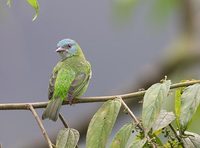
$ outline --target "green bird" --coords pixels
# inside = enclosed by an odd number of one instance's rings
[[[56,51],[59,55],[61,59],[54,68],[49,82],[48,95],[48,99],[50,100],[42,116],[42,120],[48,118],[54,121],[58,120],[59,111],[61,107],[62,103],[65,99],[68,99],[70,105],[72,104],[73,98],[80,96],[86,91],[92,74],[91,67],[90,63],[87,61],[79,45],[74,40],[68,39],[64,39],[60,41],[59,41],[57,45],[57,47],[58,47]]]

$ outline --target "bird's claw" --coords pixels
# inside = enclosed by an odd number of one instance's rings
[[[68,93],[68,97],[69,105],[72,105],[74,101],[73,100],[73,96],[69,94]]]

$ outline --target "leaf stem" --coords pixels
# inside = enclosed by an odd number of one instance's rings
[[[171,129],[175,136],[181,144],[183,148],[185,148],[182,140],[181,137],[180,138],[176,131],[172,125],[173,124],[169,124],[170,129]]]
[[[123,100],[121,96],[117,96],[116,98],[120,99],[121,102],[124,107],[127,111],[129,115],[130,115],[134,122],[136,126],[140,128],[140,130],[144,132],[144,130],[141,124],[137,118],[126,104]],[[147,135],[146,134],[146,138],[149,143],[152,143],[150,144],[154,147],[152,148],[156,148],[156,145],[152,142],[150,137]]]
[[[120,96],[117,96],[118,100],[119,98],[121,102],[124,107],[127,111],[130,116],[131,116],[134,121],[134,122],[136,125],[137,126],[142,130],[143,130],[143,128],[140,124],[139,120],[137,118],[126,104]]]
[[[62,117],[61,113],[59,113],[59,117],[65,128],[69,128],[69,127],[63,116]]]

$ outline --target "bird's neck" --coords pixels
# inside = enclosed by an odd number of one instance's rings
[[[78,44],[78,48],[77,46],[78,49],[76,57],[77,56],[81,57],[79,58],[84,58],[85,60],[85,57],[82,50]]]
[[[85,60],[85,57],[83,53],[81,53],[70,57],[66,57],[66,58],[59,60],[62,62],[68,61],[78,58],[78,59],[82,59]],[[81,52],[82,52],[82,51],[81,50]]]

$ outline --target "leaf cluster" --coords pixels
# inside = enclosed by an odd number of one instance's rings
[[[187,128],[200,103],[200,84],[196,84],[186,87],[176,88],[176,94],[174,98],[174,103],[175,105],[174,112],[169,112],[164,109],[164,105],[168,99],[170,92],[171,80],[164,80],[160,83],[157,83],[152,85],[146,92],[143,99],[143,103],[141,119],[139,124],[134,121],[133,122],[124,124],[121,128],[116,134],[113,139],[109,147],[112,148],[129,148],[156,147],[166,147],[164,148],[173,147],[189,147],[193,148],[200,146],[200,135],[187,131]],[[108,139],[120,110],[122,103],[117,97],[116,99],[105,102],[100,109],[96,112],[91,121],[88,128],[86,140],[86,148],[103,148],[108,146]],[[136,133],[132,134],[134,130]],[[173,123],[173,121],[177,121]]]

